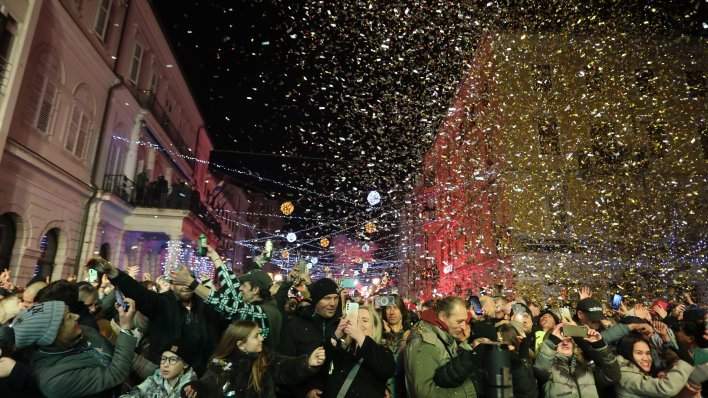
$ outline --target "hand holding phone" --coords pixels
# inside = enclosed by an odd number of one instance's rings
[[[570,325],[564,325],[562,328],[562,332],[564,336],[569,337],[577,337],[584,338],[588,336],[588,326]]]
[[[115,290],[116,303],[122,307],[124,312],[128,312],[129,307],[128,303],[125,300],[123,295],[120,290],[116,289]]]
[[[471,306],[474,313],[479,316],[483,315],[483,311],[481,303],[478,296],[474,295],[472,296],[471,296],[469,300],[470,300]]]
[[[350,325],[357,326],[358,320],[358,318],[359,304],[352,301],[350,301],[346,303],[346,307],[345,312]]]

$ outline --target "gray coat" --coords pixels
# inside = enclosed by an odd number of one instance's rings
[[[693,369],[693,367],[685,361],[681,360],[668,372],[665,378],[656,378],[645,374],[636,366],[622,357],[618,357],[622,374],[621,380],[616,389],[616,398],[647,398],[651,397],[662,398],[673,397],[678,394],[686,384]]]
[[[541,345],[535,364],[535,370],[539,382],[545,382],[544,389],[544,396],[550,398],[559,396],[576,398],[600,398],[596,386],[608,386],[620,381],[620,370],[619,365],[610,347],[602,341],[595,344],[587,354],[595,361],[595,366],[578,359],[575,355],[568,357],[556,353],[557,343],[548,337]]]

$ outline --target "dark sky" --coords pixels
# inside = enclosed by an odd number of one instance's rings
[[[394,243],[398,210],[420,171],[420,161],[435,134],[484,29],[554,30],[564,28],[585,36],[601,21],[610,21],[602,29],[612,29],[613,24],[630,26],[640,34],[676,35],[682,32],[706,34],[705,3],[699,0],[531,1],[388,0],[384,1],[264,0],[181,1],[151,0],[157,10],[207,122],[208,129],[217,150],[212,155],[212,164],[228,170],[234,182],[254,191],[264,191],[278,199],[295,201],[296,216],[340,221],[305,232],[310,237],[329,234],[380,216],[379,232],[371,237],[358,230],[357,236]],[[366,193],[375,188],[382,194],[382,204],[371,210],[366,203]],[[291,229],[311,228],[313,221],[297,221]],[[254,172],[271,182],[247,176],[242,173]]]

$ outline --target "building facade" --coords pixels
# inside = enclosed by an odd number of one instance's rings
[[[233,216],[249,210],[249,200],[233,203],[209,168],[208,159],[213,146],[201,114],[152,6],[148,0],[44,1],[0,0],[5,32],[13,34],[10,50],[3,50],[2,130],[7,136],[0,160],[0,269],[10,268],[12,280],[21,285],[38,273],[53,279],[75,274],[82,278],[86,259],[100,255],[122,268],[138,264],[141,273],[162,274],[166,264],[182,261],[208,274],[211,265],[193,254],[200,234],[205,233],[210,243],[241,263],[247,252],[235,250],[233,241],[244,234],[245,226],[233,221]]]
[[[706,41],[698,37],[638,37],[628,33],[577,36],[567,32],[487,34],[479,45],[470,69],[429,153],[419,186],[410,201],[413,208],[405,224],[423,223],[404,236],[403,245],[416,254],[407,254],[404,271],[413,275],[429,272],[439,292],[455,292],[448,280],[456,277],[458,267],[470,254],[455,249],[456,242],[473,242],[473,252],[484,252],[498,263],[499,268],[465,274],[474,281],[484,279],[483,286],[514,283],[516,292],[544,297],[561,293],[563,288],[588,284],[639,299],[644,293],[674,294],[674,287],[705,292],[706,198],[706,103],[705,99]],[[431,232],[432,225],[446,226]]]

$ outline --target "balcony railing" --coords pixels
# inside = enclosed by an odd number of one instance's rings
[[[11,70],[11,65],[6,58],[0,56],[0,93],[4,93],[9,81],[9,77]]]
[[[190,190],[185,182],[174,184],[170,187],[165,179],[159,178],[153,181],[149,181],[139,175],[135,182],[123,175],[114,175],[106,174],[104,178],[103,190],[117,196],[127,203],[135,207],[142,207],[164,209],[174,209],[189,210],[196,216],[210,229],[220,236],[222,228],[220,224],[204,203],[202,203],[198,192]]]
[[[142,108],[150,111],[167,134],[171,141],[172,147],[166,149],[171,150],[176,149],[176,152],[182,155],[187,163],[194,169],[195,163],[193,158],[195,154],[189,150],[188,146],[185,142],[180,132],[171,121],[167,112],[159,103],[155,97],[155,94],[148,90],[142,90],[138,89],[134,86],[129,85],[127,86]]]

